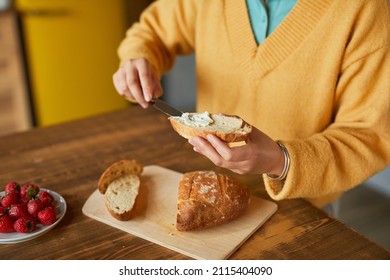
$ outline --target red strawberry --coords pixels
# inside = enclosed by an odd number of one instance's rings
[[[15,191],[18,193],[20,192],[20,185],[16,182],[11,182],[7,184],[5,188],[5,192],[7,193]]]
[[[51,207],[53,207],[54,199],[54,198],[49,192],[45,191],[40,191],[38,195],[38,198],[43,202],[44,206]]]
[[[20,195],[23,200],[29,200],[34,199],[39,192],[39,187],[33,184],[26,184],[22,186],[20,191]]]
[[[38,220],[44,225],[48,225],[53,224],[56,220],[56,211],[53,209],[55,208],[47,207],[46,207],[38,213]]]
[[[27,205],[24,203],[18,203],[20,204],[15,204],[11,206],[8,212],[8,216],[14,220],[15,221],[20,218],[23,217],[30,217],[30,215],[27,210]]]
[[[13,222],[14,223],[12,219],[6,215],[2,215],[1,217],[0,215],[0,233],[8,233],[13,232],[15,231],[13,226]]]
[[[1,203],[2,206],[5,207],[9,207],[14,204],[18,203],[19,198],[17,193],[15,192],[9,192],[11,193],[6,193],[6,195],[2,198]]]
[[[33,217],[37,217],[39,212],[44,208],[44,205],[42,201],[38,199],[32,199],[34,200],[30,200],[27,204],[27,210],[29,214]]]
[[[14,222],[13,227],[15,231],[23,233],[26,233],[34,231],[36,228],[36,223],[34,219],[32,218],[24,217],[22,217],[20,218]]]

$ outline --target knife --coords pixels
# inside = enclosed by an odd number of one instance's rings
[[[169,116],[180,116],[184,113],[183,112],[173,107],[167,103],[159,99],[155,98],[153,98],[150,102],[153,106],[154,107],[164,113]]]

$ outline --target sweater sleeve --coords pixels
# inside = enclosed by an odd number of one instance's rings
[[[141,15],[139,22],[134,23],[128,30],[124,39],[119,46],[118,53],[122,65],[126,60],[144,57],[157,69],[159,75],[171,69],[174,63],[175,55],[180,54],[188,54],[194,51],[194,25],[196,13],[195,1],[163,0],[158,0],[149,6]]]
[[[351,31],[351,39],[346,47],[334,98],[334,121],[323,131],[304,139],[297,139],[289,141],[281,141],[289,152],[291,159],[289,174],[284,182],[276,182],[269,180],[264,176],[266,190],[273,199],[278,200],[292,198],[306,198],[315,200],[325,196],[330,197],[352,188],[386,167],[390,162],[390,27],[389,6],[370,14],[364,17],[365,11],[361,13],[354,31]],[[323,206],[324,202],[316,205]]]

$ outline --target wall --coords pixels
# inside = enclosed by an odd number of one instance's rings
[[[196,97],[196,89],[195,66],[195,59],[194,55],[190,55],[192,56],[177,57],[175,67],[168,74],[163,77],[163,82],[164,92],[163,99],[174,106],[184,111],[190,112],[195,111]]]
[[[379,173],[375,175],[362,184],[390,198],[390,167],[389,165],[386,169]]]

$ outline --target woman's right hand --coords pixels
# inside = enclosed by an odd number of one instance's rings
[[[159,98],[162,94],[162,87],[157,73],[151,63],[146,58],[130,59],[125,63],[114,73],[113,78],[114,86],[119,94],[129,100],[138,102],[143,108],[146,108],[153,97]]]

